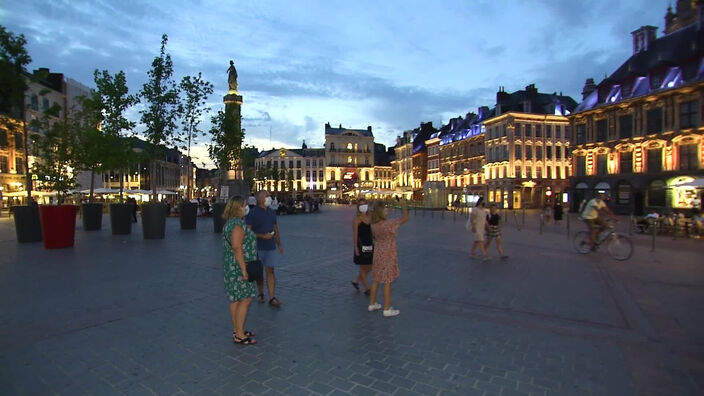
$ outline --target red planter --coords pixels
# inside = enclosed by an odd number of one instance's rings
[[[40,205],[40,218],[42,229],[42,233],[45,249],[69,248],[74,246],[75,228],[77,207],[73,205]]]

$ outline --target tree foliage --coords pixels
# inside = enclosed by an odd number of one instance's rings
[[[242,144],[244,137],[244,131],[236,131],[234,115],[230,112],[219,110],[216,115],[211,117],[211,126],[210,133],[212,137],[211,143],[208,146],[208,152],[210,157],[223,172],[233,168],[237,164],[241,157]]]
[[[75,119],[67,116],[58,117],[61,110],[60,106],[55,104],[44,112],[40,118],[32,121],[33,126],[45,131],[44,135],[37,138],[36,145],[41,159],[33,164],[33,171],[41,184],[41,188],[51,191],[56,191],[59,204],[63,203],[68,192],[76,186],[75,174],[72,170],[77,164],[78,155],[76,151],[77,143],[76,133],[77,127]]]
[[[187,150],[187,155],[190,161],[190,150],[192,142],[205,133],[198,128],[202,118],[210,109],[206,106],[208,96],[213,93],[213,85],[207,81],[203,80],[200,71],[196,77],[187,76],[183,77],[179,86],[181,91],[185,97],[183,101],[183,111],[181,120],[182,126],[182,131],[185,138],[186,145],[180,148]],[[187,197],[190,198],[191,186],[191,177],[188,177],[187,193]]]
[[[160,148],[180,142],[176,124],[181,108],[179,89],[173,78],[173,63],[170,55],[166,51],[166,46],[168,42],[168,35],[162,35],[160,54],[153,59],[148,75],[148,80],[143,86],[139,96],[146,102],[146,108],[141,111],[141,121],[146,127],[145,134],[148,145],[147,149],[151,162],[151,182],[153,194],[152,199],[156,200],[157,195],[156,172],[156,160],[160,153]]]

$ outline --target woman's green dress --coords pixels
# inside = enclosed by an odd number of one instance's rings
[[[223,265],[225,289],[230,302],[239,301],[256,296],[257,291],[254,282],[250,282],[242,278],[242,272],[240,266],[237,262],[231,244],[231,233],[235,227],[240,227],[244,229],[245,233],[243,241],[243,251],[245,261],[252,261],[257,259],[257,250],[256,237],[253,231],[247,227],[245,221],[239,218],[232,218],[226,222],[223,228]]]

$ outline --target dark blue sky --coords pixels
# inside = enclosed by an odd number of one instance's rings
[[[456,116],[493,103],[498,85],[512,92],[534,82],[541,92],[561,91],[580,101],[580,91],[587,76],[599,81],[626,60],[631,52],[630,32],[645,24],[662,27],[668,0],[607,0],[373,1],[151,1],[121,0],[79,1],[15,0],[0,3],[0,22],[14,32],[26,34],[33,61],[31,68],[46,67],[91,86],[93,69],[125,70],[131,88],[135,93],[144,81],[151,61],[158,51],[161,33],[167,33],[177,76],[201,73],[216,86],[211,105],[217,110],[226,91],[228,59],[234,59],[239,73],[240,93],[244,96],[243,125],[247,131],[246,142],[263,149],[285,146],[298,147],[304,138],[309,145],[322,146],[324,122],[355,128],[373,127],[377,142],[393,145],[395,136],[428,120],[437,126]],[[201,161],[209,163],[203,149],[199,150]]]

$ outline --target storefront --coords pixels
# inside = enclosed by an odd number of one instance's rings
[[[668,187],[671,191],[671,207],[674,209],[694,209],[701,205],[701,200],[704,189],[704,178],[696,178],[688,176],[681,176],[670,180],[668,183]]]

